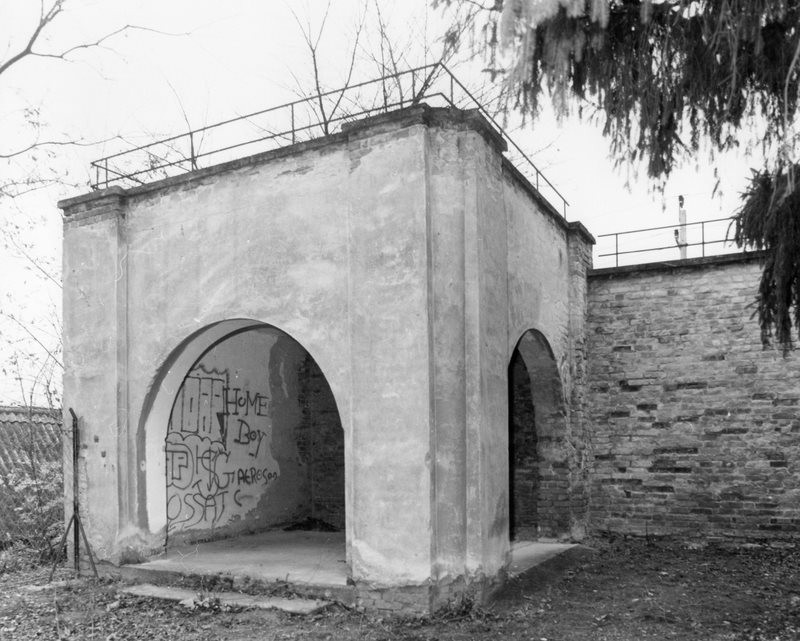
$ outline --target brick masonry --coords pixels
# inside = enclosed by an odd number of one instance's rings
[[[299,400],[302,411],[302,421],[297,431],[298,449],[302,458],[306,461],[309,477],[311,518],[324,523],[338,530],[345,529],[344,462],[344,435],[338,410],[331,390],[321,370],[311,356],[307,355],[299,369],[300,391]]]
[[[778,350],[763,350],[753,306],[761,269],[757,257],[740,256],[595,271],[589,277],[588,360],[588,409],[592,435],[594,465],[591,476],[590,526],[593,530],[641,535],[674,535],[712,539],[768,539],[798,537],[800,521],[800,363],[795,352],[784,358]]]
[[[538,527],[539,465],[538,443],[530,376],[520,353],[515,349],[509,365],[509,429],[510,535],[512,540],[532,540],[538,537]]]

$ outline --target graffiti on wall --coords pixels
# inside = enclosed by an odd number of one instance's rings
[[[177,396],[169,422],[166,440],[167,518],[169,531],[220,527],[238,515],[243,516],[255,507],[266,488],[278,478],[279,469],[270,452],[269,398],[266,394],[241,387],[230,387],[228,370],[205,369],[201,364],[188,374]]]

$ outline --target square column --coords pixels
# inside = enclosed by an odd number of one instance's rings
[[[126,256],[123,190],[115,189],[98,198],[72,206],[64,222],[63,306],[64,312],[64,425],[71,425],[69,407],[78,415],[80,436],[78,480],[81,517],[95,553],[99,558],[113,557],[122,506],[128,505],[124,485],[119,482],[124,473],[118,465],[127,449],[127,363]],[[67,515],[71,513],[72,466],[71,447],[66,447],[64,460]]]

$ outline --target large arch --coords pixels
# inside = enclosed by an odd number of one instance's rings
[[[559,538],[569,535],[570,527],[568,416],[567,405],[557,363],[549,343],[541,331],[530,329],[522,334],[511,354],[508,368],[509,390],[509,529],[511,540],[547,538]]]
[[[280,464],[272,456],[288,447],[293,450],[283,459],[307,463],[318,451],[305,424],[315,420],[308,410],[324,396],[327,414],[334,415],[339,429],[337,455],[341,457],[341,468],[327,473],[341,476],[335,484],[342,507],[331,518],[343,530],[346,463],[338,405],[322,371],[308,351],[289,334],[272,325],[252,319],[231,319],[209,324],[180,343],[160,367],[145,399],[138,432],[139,520],[151,534],[166,543],[169,535],[210,528],[224,535],[298,519],[303,513],[300,499],[289,507],[284,489],[291,486],[298,495],[297,483],[313,483],[311,478],[301,480],[299,471]],[[241,372],[219,364],[231,357],[262,360],[261,390],[249,390]],[[195,478],[178,479],[187,468],[188,462],[204,475],[195,497],[186,495]],[[297,423],[289,434],[272,430],[275,417],[269,414],[282,402],[281,421]],[[283,498],[283,509],[268,505],[266,486],[274,483]],[[224,519],[210,494],[224,495]],[[201,441],[205,444],[202,456],[190,453]],[[318,514],[330,496],[314,501]],[[303,499],[309,506],[307,517],[313,516],[311,495]],[[201,395],[204,399],[203,418],[197,415]],[[264,437],[270,446],[258,447]],[[200,512],[207,512],[206,518],[194,518]],[[285,395],[293,394],[288,404]],[[216,430],[210,439],[208,430]]]

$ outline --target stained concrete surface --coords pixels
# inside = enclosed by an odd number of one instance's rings
[[[221,575],[234,577],[234,585],[245,579],[263,582],[284,581],[298,586],[339,587],[347,585],[347,572],[345,558],[345,532],[270,531],[235,538],[197,544],[169,551],[167,555],[132,567],[139,571],[192,574],[197,575]]]
[[[264,609],[275,609],[294,614],[313,614],[331,605],[328,601],[313,599],[274,597],[262,597],[230,592],[214,592],[207,595],[214,598],[222,606]],[[195,591],[173,587],[147,584],[141,584],[119,589],[120,593],[136,596],[178,601],[190,608],[201,606],[204,595],[199,594]]]
[[[301,552],[272,559],[269,551],[233,554],[230,542],[222,544],[220,556],[198,548],[150,563],[176,571],[188,566],[195,551],[201,572],[341,585],[347,574],[359,589],[412,588],[448,581],[408,608],[429,604],[478,578],[494,578],[506,569],[508,558],[508,359],[521,334],[534,328],[544,336],[564,381],[564,397],[577,400],[569,430],[581,426],[582,323],[591,238],[578,226],[565,222],[501,156],[505,145],[490,125],[473,113],[418,107],[366,120],[339,137],[131,189],[114,188],[64,201],[64,405],[76,408],[80,418],[81,454],[78,490],[86,515],[88,539],[99,560],[112,564],[165,546],[169,522],[165,443],[175,397],[193,365],[219,340],[245,329],[268,325],[289,334],[315,359],[329,385],[340,414],[344,440],[346,553],[334,558]],[[235,494],[221,494],[212,478],[195,503],[214,514],[214,527]],[[583,486],[568,487],[566,522],[582,523]],[[576,453],[569,481],[583,478]],[[293,564],[306,553],[314,566]],[[71,479],[66,476],[67,504],[71,499]]]
[[[511,577],[517,576],[538,565],[574,547],[575,544],[549,543],[530,541],[521,541],[512,543],[511,552],[511,562],[507,573]]]
[[[133,566],[140,576],[157,576],[160,572],[210,576],[219,575],[232,577],[234,586],[253,581],[268,583],[280,581],[299,587],[334,588],[347,586],[347,568],[345,558],[345,537],[343,532],[281,531],[270,531],[261,533],[194,545],[170,551],[166,556]],[[516,576],[574,547],[574,544],[521,541],[511,545],[511,560],[508,570],[509,577]]]

